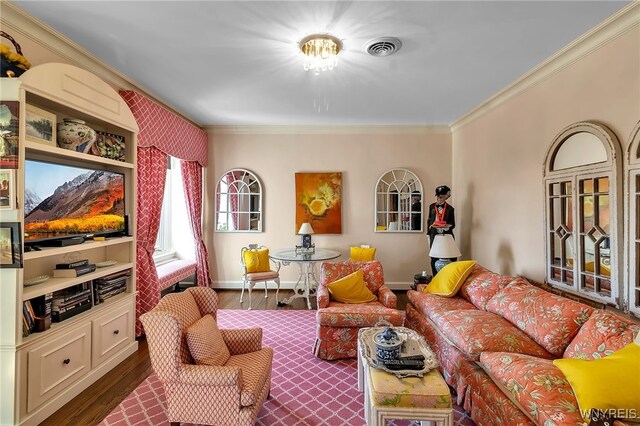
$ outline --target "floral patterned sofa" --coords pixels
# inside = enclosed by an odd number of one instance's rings
[[[521,279],[494,273],[477,264],[457,294],[449,298],[422,292],[424,285],[408,292],[406,326],[418,331],[425,337],[440,361],[440,368],[448,384],[457,391],[457,401],[478,425],[583,425],[584,421],[568,381],[551,360],[558,358],[596,359],[611,354],[632,342],[639,331],[638,325],[609,311],[594,309],[586,305],[545,291]]]
[[[362,262],[358,261],[345,261],[341,262],[322,262],[321,267],[320,282],[317,291],[317,333],[314,351],[315,355],[322,359],[331,360],[346,358],[357,358],[357,336],[360,328],[374,326],[381,320],[385,320],[396,326],[403,326],[405,318],[405,312],[396,309],[397,297],[384,283],[383,267],[379,261]],[[359,270],[363,270],[365,283],[371,292],[377,296],[377,300],[371,302],[354,304],[341,303],[332,299],[326,285]]]

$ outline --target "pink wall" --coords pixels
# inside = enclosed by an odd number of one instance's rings
[[[577,121],[596,120],[608,126],[619,138],[623,147],[627,146],[630,133],[640,117],[640,28],[636,27],[595,50],[582,58],[453,132],[453,178],[462,254],[495,271],[510,274],[520,274],[536,280],[543,280],[545,276],[543,218],[543,163],[546,153],[554,138],[565,126]]]
[[[270,131],[254,134],[228,134],[209,127],[210,148],[207,175],[207,197],[205,233],[209,249],[212,277],[217,286],[227,286],[241,281],[242,270],[239,263],[241,247],[251,243],[263,244],[274,250],[288,248],[300,243],[300,237],[294,234],[295,221],[294,176],[295,172],[321,172],[338,171],[343,173],[343,233],[339,235],[316,235],[312,238],[316,246],[341,251],[343,261],[349,257],[349,245],[368,244],[377,247],[379,260],[384,264],[386,282],[401,283],[401,288],[407,288],[415,273],[428,269],[428,243],[425,233],[374,233],[374,189],[378,179],[386,171],[393,168],[407,168],[417,174],[425,188],[426,200],[430,202],[435,185],[451,182],[451,141],[449,132],[436,133],[423,129],[408,130],[400,126],[392,132],[362,129],[345,131],[324,129],[321,135],[292,127],[277,135]],[[261,179],[264,191],[264,233],[213,233],[215,184],[222,174],[232,168],[247,168]],[[291,282],[297,280],[297,268],[292,265],[282,269],[281,280]]]

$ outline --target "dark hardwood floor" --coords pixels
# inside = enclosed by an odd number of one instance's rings
[[[77,425],[88,426],[97,425],[151,373],[151,367],[146,339],[142,338],[138,340],[139,346],[137,351],[124,361],[43,422],[42,425]],[[253,290],[252,295],[252,309],[259,310],[269,310],[306,309],[306,299],[300,298],[294,300],[291,304],[280,307],[276,306],[275,290],[269,290],[269,297],[265,299],[263,290]],[[239,303],[240,290],[216,290],[219,296],[219,309],[245,309],[248,305],[246,291],[244,304]],[[398,309],[404,310],[407,302],[406,291],[393,291],[398,297]],[[280,300],[293,294],[291,290],[281,290],[279,296]],[[316,309],[315,299],[312,297],[312,308]]]

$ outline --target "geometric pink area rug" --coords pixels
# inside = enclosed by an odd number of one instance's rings
[[[316,425],[339,426],[364,424],[363,394],[357,391],[357,361],[353,359],[332,361],[324,361],[314,356],[312,351],[315,338],[316,310],[234,310],[222,309],[217,312],[219,328],[240,328],[263,327],[263,344],[274,349],[271,394],[258,415],[257,425]],[[166,425],[168,421],[165,414],[166,402],[162,384],[153,373],[101,422],[101,426],[129,426]],[[454,425],[459,426],[469,426],[474,424],[460,407],[454,407]],[[418,422],[399,422],[395,425],[414,425]]]

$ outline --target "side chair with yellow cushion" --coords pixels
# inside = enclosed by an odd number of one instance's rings
[[[314,350],[315,355],[322,359],[331,360],[345,358],[357,358],[357,336],[360,328],[374,326],[383,319],[395,326],[403,326],[405,318],[405,312],[396,309],[397,299],[395,295],[384,283],[383,269],[380,261],[360,262],[345,261],[343,262],[322,262],[320,269],[320,282],[316,293],[318,310],[316,315],[317,323],[317,332]]]
[[[269,249],[264,246],[259,246],[255,243],[241,249],[241,264],[243,268],[243,287],[240,300],[242,304],[245,288],[248,288],[249,300],[248,310],[252,309],[251,300],[251,293],[253,288],[257,283],[264,282],[265,290],[265,298],[268,298],[268,281],[274,281],[277,287],[276,296],[276,303],[278,303],[278,297],[280,285],[279,270],[281,266],[279,262],[273,262],[269,257]],[[276,266],[272,269],[272,263]]]
[[[255,424],[258,414],[270,392],[273,349],[262,346],[262,328],[218,329],[217,322],[218,295],[213,289],[206,287],[192,287],[181,293],[171,293],[161,299],[157,306],[140,317],[146,336],[152,368],[162,384],[166,398],[166,415],[172,425],[181,423],[215,425],[238,425],[251,426]]]

